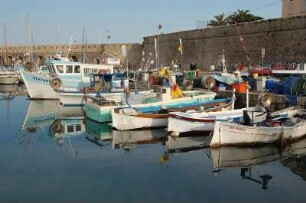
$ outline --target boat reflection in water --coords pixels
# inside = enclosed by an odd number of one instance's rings
[[[19,91],[20,89],[20,87],[16,84],[4,85],[0,84],[0,93],[15,93]]]
[[[166,143],[168,153],[186,152],[196,150],[202,149],[209,146],[211,138],[210,136],[194,136],[178,137],[168,136]]]
[[[81,107],[64,107],[60,105],[59,101],[49,100],[32,100],[30,102],[26,116],[22,126],[22,132],[19,138],[20,144],[24,143],[29,134],[31,137],[28,141],[27,147],[33,147],[33,143],[36,135],[46,135],[43,137],[53,137],[59,145],[63,145],[64,138],[68,138],[79,135],[85,131],[84,115]]]
[[[267,174],[260,175],[257,179],[252,176],[252,167],[272,161],[279,159],[281,155],[279,149],[275,146],[263,146],[265,147],[249,148],[226,147],[222,147],[218,149],[210,149],[210,154],[213,166],[213,173],[215,174],[219,173],[223,169],[228,169],[232,168],[236,169],[240,169],[240,176],[245,180],[250,180],[259,183],[263,189],[267,189],[269,180],[273,178],[271,175]]]
[[[281,161],[283,165],[284,166],[288,168],[295,174],[299,176],[305,181],[306,181],[306,138],[304,138],[304,139],[298,142],[291,143],[285,150],[283,153],[284,158]]]
[[[112,133],[112,145],[113,149],[123,149],[127,151],[134,149],[137,145],[142,144],[152,144],[157,143],[163,141],[166,137],[166,133],[164,129],[152,129],[150,130],[141,130],[127,131],[123,131],[113,130]]]
[[[109,145],[111,144],[112,136],[112,127],[107,123],[99,123],[94,121],[90,119],[86,119],[86,139],[93,143],[98,145],[102,147],[102,146]]]
[[[159,157],[159,160],[161,164],[162,164],[170,160],[173,155],[180,153],[190,152],[200,150],[202,150],[208,147],[210,143],[211,137],[206,135],[202,136],[196,135],[198,136],[179,136],[181,137],[173,136],[168,136],[165,143],[166,143],[166,150],[163,155]]]
[[[260,175],[257,179],[253,178],[251,172],[253,167],[270,162],[277,160],[281,160],[284,164],[287,160],[291,160],[294,158],[304,156],[306,155],[306,139],[298,141],[289,144],[283,149],[282,149],[275,145],[270,145],[268,146],[248,148],[228,147],[222,147],[218,149],[210,149],[210,153],[213,165],[213,173],[219,173],[222,169],[239,168],[241,169],[240,176],[244,179],[250,180],[259,183],[263,189],[267,189],[269,180],[273,178],[271,175],[267,174]]]

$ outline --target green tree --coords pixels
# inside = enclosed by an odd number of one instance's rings
[[[228,20],[230,24],[232,24],[246,22],[261,20],[263,19],[262,17],[254,15],[250,13],[250,10],[239,10],[238,8],[238,10],[229,16],[228,15]]]
[[[208,24],[210,26],[215,26],[226,25],[228,23],[228,19],[225,15],[224,13],[223,13],[219,15],[216,15],[214,16],[214,20],[210,20]]]

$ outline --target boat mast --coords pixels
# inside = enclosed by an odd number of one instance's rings
[[[29,56],[29,60],[33,62],[33,61],[32,45],[31,45],[33,42],[33,37],[30,24],[29,17],[29,12],[27,12],[26,25],[27,35],[28,47],[28,51],[27,49]]]
[[[7,66],[8,66],[8,57],[7,46],[6,31],[6,27],[4,21],[3,23],[3,28],[4,36],[3,34],[4,42],[4,50],[5,48],[4,53],[4,65]]]
[[[83,25],[83,31],[82,38],[83,48],[82,46],[83,50],[82,57],[82,62],[85,63],[85,28]]]

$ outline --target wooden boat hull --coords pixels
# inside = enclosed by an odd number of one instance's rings
[[[187,113],[189,112],[183,113],[179,112],[171,113],[170,114],[168,121],[168,132],[172,132],[173,135],[177,135],[177,136],[182,133],[193,132],[204,132],[213,131],[214,127],[216,121],[222,121],[240,119],[242,116],[245,109],[241,109],[233,110],[224,109],[223,111],[204,113],[206,112],[200,113]],[[264,113],[259,113],[260,115],[262,114],[261,119],[265,118],[266,114]],[[259,117],[256,118],[259,119]]]
[[[168,123],[168,119],[169,115],[167,111],[165,114],[159,113],[142,113],[138,112],[133,109],[114,109],[112,112],[112,126],[119,130],[127,130],[147,128],[151,128],[166,127]],[[226,108],[230,108],[232,100],[231,99],[225,100],[219,100],[215,102],[214,101],[208,102],[204,102],[200,104],[192,105],[187,105],[184,107],[180,107],[166,110],[171,111],[184,111],[196,108],[203,107],[203,109],[207,109],[207,111],[211,110],[212,111],[217,111],[223,109],[222,107]],[[208,109],[207,106],[213,106],[217,106],[215,108]],[[225,104],[222,106],[218,106],[221,102]]]
[[[298,139],[306,135],[306,121],[303,120],[293,126],[280,126],[276,127],[254,126],[246,126],[239,124],[227,122],[216,122],[214,129],[214,132],[210,146],[212,147],[229,146],[254,145],[274,143],[278,141]]]
[[[127,110],[133,110],[131,109],[117,109],[112,111],[112,127],[117,129],[118,130],[130,130],[134,129],[151,128],[165,127],[167,125],[168,119],[168,114],[161,114],[157,115],[151,114],[145,114],[137,113],[133,115],[127,112]]]

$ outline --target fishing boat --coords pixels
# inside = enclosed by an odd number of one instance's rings
[[[267,94],[263,94],[259,96],[258,103],[255,107],[249,107],[249,92],[247,88],[246,99],[246,108],[236,109],[235,110],[233,106],[231,110],[224,110],[216,112],[176,112],[170,113],[168,121],[168,127],[167,129],[169,133],[174,136],[178,136],[183,133],[196,132],[208,132],[213,131],[214,127],[216,121],[233,121],[237,122],[241,121],[243,116],[243,112],[248,109],[247,113],[251,119],[253,123],[257,123],[262,121],[266,119],[267,114],[264,106],[268,106],[271,105],[271,97]],[[233,98],[235,98],[235,90],[233,93]],[[280,112],[277,114],[281,114],[284,112]]]
[[[210,146],[213,147],[229,146],[252,145],[269,144],[271,143],[289,141],[298,139],[306,135],[306,120],[297,118],[290,118],[289,120],[283,123],[278,122],[274,123],[274,122],[263,125],[254,126],[252,125],[245,125],[237,123],[229,122],[222,122],[218,121],[215,123],[213,137]]]
[[[194,103],[187,104],[181,107],[181,106],[176,107],[172,108],[167,108],[157,112],[149,112],[149,113],[137,111],[136,109],[132,108],[123,108],[121,109],[117,108],[112,111],[112,127],[118,130],[127,130],[147,128],[153,128],[166,127],[168,123],[169,112],[175,112],[191,110],[200,111],[200,110],[208,112],[220,111],[224,109],[229,109],[232,107],[233,99],[219,99],[215,100],[206,101],[194,104]]]
[[[19,81],[19,77],[17,73],[13,71],[1,71],[0,69],[0,84],[8,85],[17,84]]]
[[[193,104],[195,105],[205,101],[212,101],[217,93],[205,91],[183,91],[184,96],[179,98],[172,98],[171,94],[171,90],[168,86],[167,88],[162,88],[161,97],[153,97],[149,94],[148,97],[142,97],[142,101],[143,102],[139,103],[139,99],[135,99],[138,103],[131,104],[130,101],[133,101],[133,96],[135,95],[130,95],[128,99],[127,105],[123,104],[124,105],[110,105],[110,103],[105,102],[101,104],[94,102],[87,102],[84,107],[87,117],[98,122],[108,122],[112,121],[111,112],[112,109],[125,107],[134,108],[138,111],[146,113],[147,112],[155,112],[160,110],[164,108],[171,108],[182,107],[187,106]]]
[[[76,90],[80,89],[85,86],[90,86],[90,75],[94,73],[98,73],[99,71],[108,72],[113,72],[113,66],[109,65],[86,64],[78,62],[71,61],[67,58],[59,56],[55,58],[45,61],[45,65],[40,67],[39,67],[37,71],[32,63],[27,63],[22,67],[19,68],[20,73],[27,88],[29,95],[31,99],[58,99],[58,96],[54,90],[63,88],[68,91]]]
[[[128,90],[128,95],[141,94],[139,95],[151,93],[148,81],[140,82],[132,81],[124,78],[124,73],[99,73],[90,75],[90,87],[85,87],[77,89],[70,89],[63,86],[62,88],[56,90],[59,99],[64,106],[84,105],[88,97],[89,98],[98,99],[102,96],[105,100],[114,100],[120,102],[125,101],[125,95]]]
[[[176,112],[170,113],[168,121],[168,126],[167,130],[171,135],[178,136],[182,133],[195,132],[208,132],[213,131],[214,127],[216,121],[238,121],[242,118],[243,112],[246,109],[244,108],[240,109],[232,110],[227,110],[216,112],[204,112],[200,113],[196,112],[197,113],[191,112]],[[254,108],[253,115],[254,122],[264,120],[266,117],[266,112],[261,109]]]

